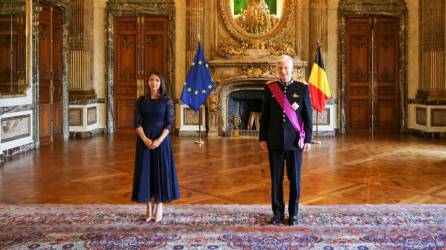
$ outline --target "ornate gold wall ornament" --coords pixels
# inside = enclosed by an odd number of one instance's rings
[[[210,94],[206,102],[207,103],[208,119],[208,137],[214,137],[218,136],[219,120],[219,116],[218,112],[220,108],[219,105],[219,100],[220,102],[218,95],[214,92]]]
[[[270,51],[271,55],[275,55],[278,56],[286,54],[292,57],[294,57],[296,56],[296,52],[294,48],[295,47],[293,42],[282,42],[284,43],[279,43],[275,46],[271,46]]]
[[[218,111],[219,107],[218,108],[219,99],[218,95],[217,95],[214,93],[211,94],[210,94],[206,102],[209,109],[209,112],[214,112]]]
[[[220,43],[218,48],[217,52],[220,56],[228,58],[235,55],[243,55],[245,52],[248,45],[247,43],[242,42],[242,46],[241,47],[237,46],[234,46],[228,43],[224,42],[222,43]]]
[[[213,74],[213,78],[214,82],[219,83],[221,83],[230,78],[234,76],[233,75],[232,73],[223,73],[225,72],[218,71]],[[218,86],[217,87],[218,89]]]
[[[267,32],[273,29],[280,19],[277,17],[271,14],[267,4],[266,4],[264,0],[251,0],[247,3],[247,7],[237,18],[236,16],[235,21],[241,28],[250,33],[259,34]]]
[[[288,29],[293,25],[293,17],[295,10],[295,0],[284,0],[284,6],[287,6],[283,10],[282,16],[279,18],[281,19],[276,22],[277,24],[267,31],[259,32],[255,33],[249,32],[243,27],[238,24],[236,19],[232,15],[229,0],[218,0],[218,10],[221,17],[227,29],[230,33],[232,35],[240,41],[243,41],[249,43],[253,40],[270,40],[275,38],[282,37],[287,33]]]
[[[273,73],[270,66],[261,65],[263,66],[259,66],[255,67],[255,66],[242,67],[241,74],[244,76],[250,77],[254,77],[273,76],[274,75],[274,71]]]

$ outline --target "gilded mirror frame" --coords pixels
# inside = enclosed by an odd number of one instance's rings
[[[250,42],[258,40],[271,40],[277,37],[283,36],[286,31],[285,27],[289,27],[289,26],[293,19],[292,17],[295,8],[295,4],[293,0],[284,0],[284,7],[279,21],[270,31],[262,33],[251,33],[245,30],[237,24],[231,12],[231,7],[229,2],[234,0],[218,0],[219,10],[221,16],[225,25],[230,33],[234,36],[241,41]]]
[[[30,62],[31,59],[29,54],[30,52],[30,32],[31,22],[30,18],[31,4],[31,0],[23,0],[24,5],[23,8],[24,14],[20,19],[17,23],[19,25],[23,23],[23,37],[18,38],[24,39],[22,46],[24,47],[23,50],[22,64],[23,64],[22,68],[23,72],[18,72],[17,86],[17,90],[9,93],[4,93],[0,92],[0,98],[6,98],[21,97],[26,96],[27,91],[30,86],[29,82]],[[11,11],[20,11],[21,6],[13,6],[17,4],[10,0],[11,8],[10,16],[12,21],[12,17],[15,12]],[[7,14],[6,9],[4,12],[3,10],[9,2],[3,1],[0,3],[1,7],[0,14]],[[12,29],[11,31],[11,37],[12,35]]]

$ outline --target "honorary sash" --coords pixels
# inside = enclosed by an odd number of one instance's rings
[[[299,121],[296,113],[291,106],[287,98],[281,90],[277,83],[272,83],[268,85],[268,87],[272,93],[275,97],[275,98],[284,111],[296,132],[299,134],[299,140],[304,140],[305,136],[304,125],[301,120]]]

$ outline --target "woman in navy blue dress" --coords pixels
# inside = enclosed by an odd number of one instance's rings
[[[135,162],[132,197],[132,201],[147,203],[146,221],[150,221],[153,217],[156,223],[162,220],[163,202],[168,202],[179,198],[180,196],[172,147],[169,134],[173,127],[174,115],[174,105],[172,99],[167,96],[166,82],[162,76],[158,73],[151,73],[148,82],[148,93],[144,96],[139,97],[136,102],[134,116],[134,123],[137,134]]]

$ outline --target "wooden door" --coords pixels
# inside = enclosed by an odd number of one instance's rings
[[[43,145],[48,144],[53,142],[54,138],[60,137],[62,132],[62,32],[63,16],[61,11],[56,7],[49,5],[41,5],[42,10],[39,14],[39,122],[40,143]]]
[[[114,95],[114,120],[116,132],[133,132],[133,118],[134,106],[136,98],[147,90],[146,84],[149,76],[150,71],[155,70],[162,72],[163,74],[167,73],[167,19],[163,17],[153,17],[144,16],[140,17],[121,17],[115,18],[114,25],[115,30],[114,41],[115,60],[114,63],[114,84],[115,88]]]
[[[374,113],[376,128],[376,133],[397,133],[399,129],[400,114],[399,109],[400,105],[399,90],[399,78],[398,55],[399,42],[398,35],[398,20],[395,18],[376,18],[374,21],[374,63],[374,94],[375,92],[374,98],[376,110]]]
[[[118,132],[122,129],[131,128],[133,124],[133,114],[135,99],[137,91],[137,87],[136,82],[138,78],[138,60],[137,56],[138,50],[138,34],[137,17],[121,17],[115,19],[114,23],[115,33],[114,44],[115,48],[114,75],[114,107],[115,113],[114,115],[116,132]]]
[[[168,64],[167,59],[167,19],[164,17],[143,17],[144,28],[143,47],[144,55],[143,62],[144,78],[144,82],[147,83],[150,72],[154,70],[161,72],[167,78],[167,68]],[[143,85],[147,87],[147,84]]]
[[[347,18],[346,40],[346,88],[345,105],[347,122],[346,127],[348,132],[372,133],[386,133],[390,132],[394,133],[398,131],[400,117],[399,116],[398,59],[398,20],[395,18]]]

